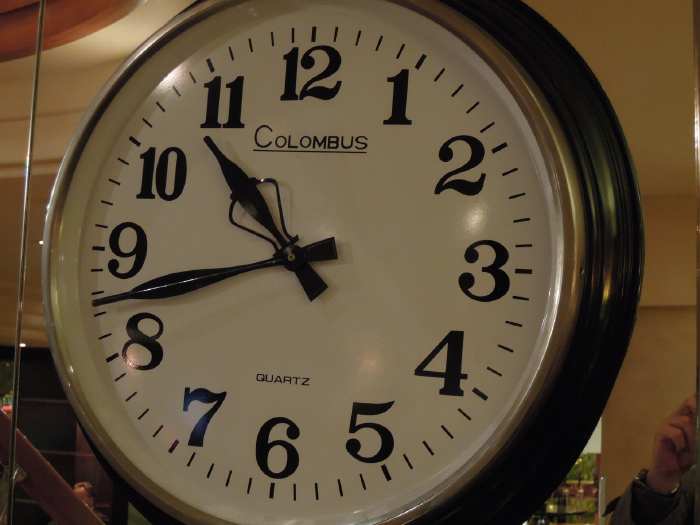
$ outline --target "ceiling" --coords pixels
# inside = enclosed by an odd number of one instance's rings
[[[526,0],[529,4],[556,26],[579,50],[603,84],[621,120],[638,170],[642,194],[646,196],[671,195],[693,195],[695,190],[692,131],[693,100],[692,9],[691,0],[675,0],[661,4],[656,0],[635,0],[633,10],[628,2],[612,2],[608,0]],[[28,315],[23,339],[32,344],[46,345],[41,316],[41,298],[39,282],[39,249],[45,204],[59,159],[84,109],[117,65],[154,31],[187,6],[191,0],[151,0],[142,3],[130,13],[111,25],[77,41],[46,51],[43,55],[35,158],[37,162],[32,187],[29,229],[29,269],[25,309]],[[19,243],[19,224],[22,184],[20,179],[25,149],[31,82],[32,58],[0,62],[0,99],[7,103],[0,105],[0,240],[5,256],[0,261],[0,344],[10,344],[14,338],[14,311]]]

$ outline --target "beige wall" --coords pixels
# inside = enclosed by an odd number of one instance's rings
[[[634,475],[643,467],[649,467],[653,434],[660,421],[665,417],[686,397],[694,391],[696,368],[695,330],[696,322],[694,265],[695,259],[695,202],[693,197],[649,197],[644,199],[646,235],[646,272],[641,305],[631,345],[603,417],[603,472],[608,478],[608,500],[621,493]]]

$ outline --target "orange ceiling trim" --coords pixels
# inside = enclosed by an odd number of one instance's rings
[[[44,49],[50,49],[73,41],[104,28],[132,11],[143,0],[47,0],[45,20]],[[0,62],[32,55],[35,48],[38,2],[34,0],[12,0],[0,10]]]

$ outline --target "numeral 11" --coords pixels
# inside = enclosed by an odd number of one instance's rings
[[[233,81],[226,84],[226,86],[229,90],[229,97],[228,120],[222,125],[219,121],[219,112],[221,96],[221,86],[222,80],[221,76],[217,76],[204,85],[208,91],[205,122],[200,126],[203,128],[244,128],[245,126],[241,121],[242,103],[244,83],[244,76],[239,76]]]

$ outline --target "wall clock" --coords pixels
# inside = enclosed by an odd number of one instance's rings
[[[518,1],[251,0],[203,2],[179,16],[145,43],[114,76],[89,112],[65,158],[52,195],[45,234],[44,269],[46,310],[54,358],[68,395],[96,449],[150,512],[189,524],[290,524],[521,523],[561,478],[585,442],[606,401],[630,336],[640,287],[642,235],[638,195],[624,139],[606,97],[578,55],[547,23]]]

